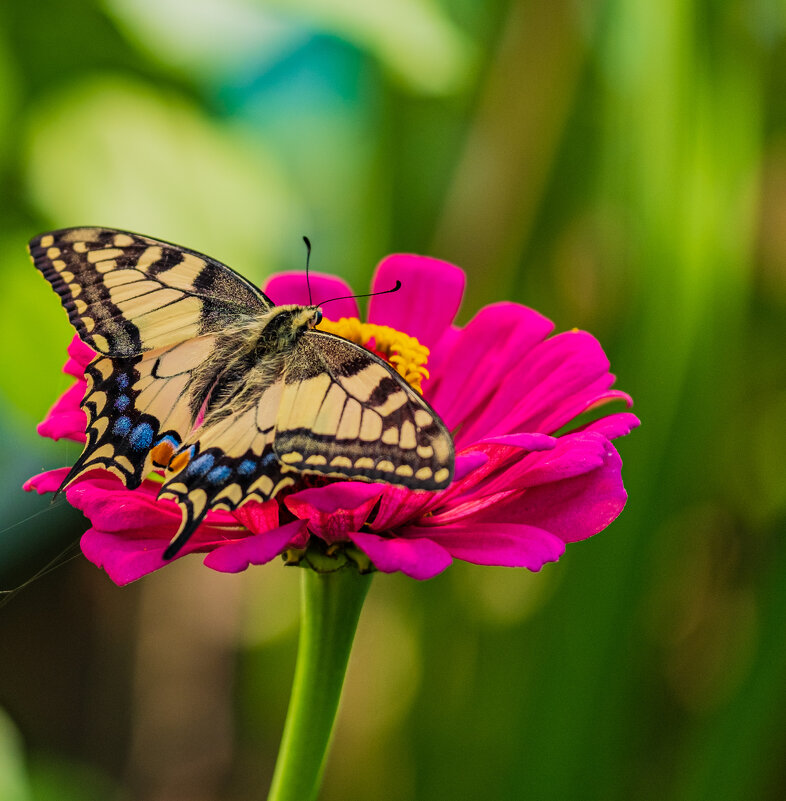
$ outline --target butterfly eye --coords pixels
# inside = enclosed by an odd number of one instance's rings
[[[313,325],[319,325],[322,321],[323,317],[322,310],[318,309],[314,311]]]

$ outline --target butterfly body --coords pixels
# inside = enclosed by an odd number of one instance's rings
[[[182,508],[182,524],[165,556],[170,559],[192,534],[209,509],[235,509],[252,499],[266,501],[304,475],[393,483],[413,489],[437,490],[448,486],[453,475],[454,451],[450,435],[432,408],[385,361],[359,345],[316,328],[323,316],[318,306],[277,305],[230,268],[195,251],[128,232],[103,228],[79,228],[50,232],[30,241],[32,259],[59,295],[77,334],[98,353],[86,370],[87,388],[82,405],[88,419],[85,449],[60,489],[96,467],[116,474],[130,489],[139,485],[154,467],[165,470],[160,498],[173,500]]]

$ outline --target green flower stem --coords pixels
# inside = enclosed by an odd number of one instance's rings
[[[371,574],[362,575],[352,566],[331,572],[319,573],[311,569],[302,569],[301,618],[297,662],[289,708],[268,801],[314,801],[319,790],[349,657],[361,609],[371,581]]]

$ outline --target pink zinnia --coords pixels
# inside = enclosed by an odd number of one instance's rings
[[[232,513],[212,510],[177,557],[193,552],[208,552],[203,563],[218,571],[237,572],[286,552],[299,554],[317,537],[333,552],[345,552],[357,563],[368,559],[378,570],[427,579],[443,571],[456,558],[479,564],[525,567],[534,571],[563,554],[566,543],[586,539],[610,525],[627,501],[621,477],[621,460],[610,440],[628,433],[639,422],[631,412],[614,413],[562,435],[555,434],[583,412],[615,399],[631,400],[625,393],[611,389],[614,379],[602,347],[588,332],[572,331],[549,337],[553,324],[534,310],[506,301],[482,308],[463,329],[453,325],[466,282],[462,270],[433,258],[395,254],[378,265],[371,291],[388,289],[398,278],[404,283],[401,292],[371,298],[367,320],[409,334],[431,350],[423,393],[455,436],[457,474],[451,486],[442,492],[418,492],[379,483],[336,481],[306,488],[264,503],[251,502]],[[75,482],[65,492],[70,503],[83,511],[92,524],[80,541],[84,554],[122,585],[164,566],[163,552],[177,528],[181,515],[175,503],[155,500],[161,484],[150,478],[132,492],[110,473],[95,470]],[[79,406],[85,389],[84,369],[95,354],[75,337],[64,370],[77,379],[37,428],[43,436],[84,441],[85,417]],[[293,273],[274,276],[263,290],[278,303],[308,303],[305,275]],[[352,295],[351,288],[335,277],[311,275],[312,294],[318,298]],[[69,470],[64,468],[35,475],[24,486],[42,493],[56,490]],[[356,300],[346,299],[331,304],[326,311],[332,319],[359,317]]]

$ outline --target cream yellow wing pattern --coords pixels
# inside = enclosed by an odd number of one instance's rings
[[[83,451],[58,491],[89,470],[100,468],[116,474],[130,489],[138,487],[153,467],[165,467],[173,454],[191,430],[215,373],[210,367],[216,347],[217,335],[207,335],[125,359],[99,356],[86,368],[87,389],[81,405],[87,416],[86,443]]]

